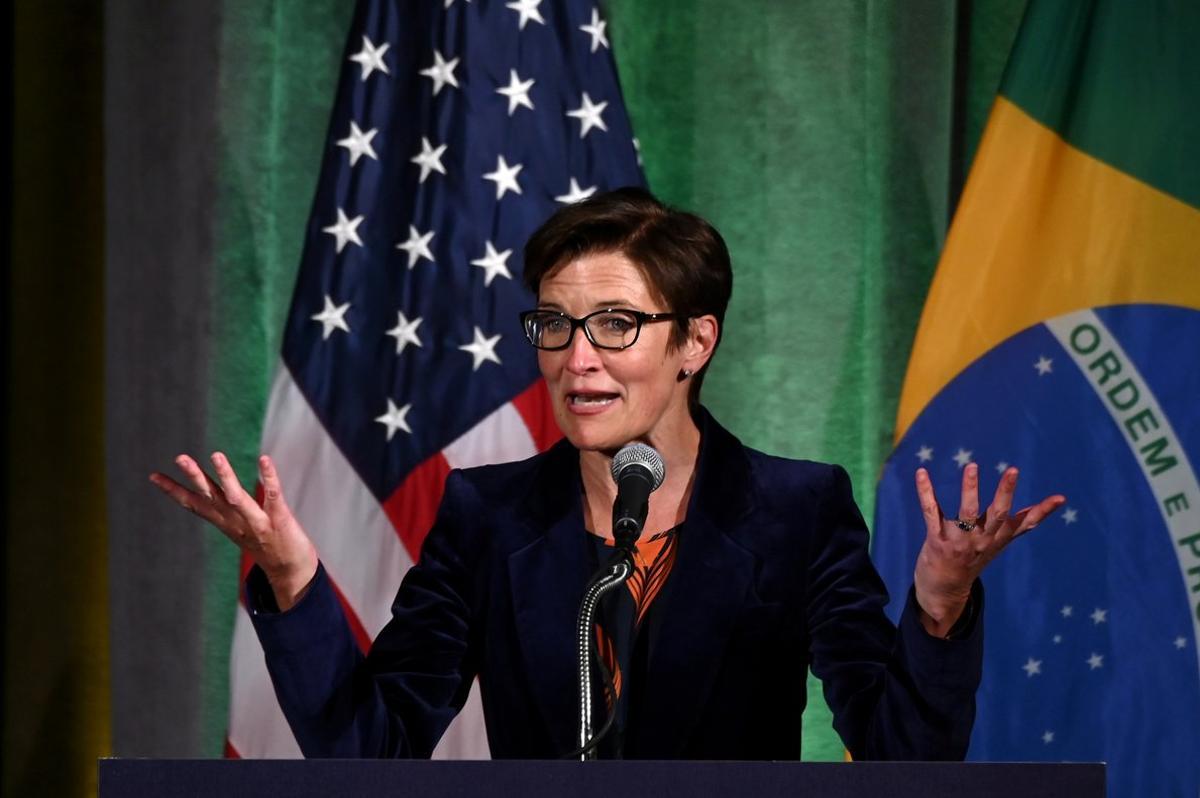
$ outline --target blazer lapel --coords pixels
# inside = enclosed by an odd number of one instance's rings
[[[589,573],[591,558],[588,552],[582,513],[577,451],[564,442],[546,461],[528,498],[531,530],[537,537],[507,557],[512,603],[519,646],[524,659],[525,681],[535,696],[538,707],[557,747],[564,752],[575,748],[576,723],[578,718],[577,653],[575,635],[578,609]]]
[[[747,601],[756,567],[756,557],[733,541],[727,532],[735,530],[753,507],[752,479],[742,444],[701,410],[702,441],[696,480],[680,539],[678,558],[651,614],[658,629],[649,653],[646,710],[639,719],[637,735],[652,750],[668,757],[681,755],[710,693],[737,616]]]

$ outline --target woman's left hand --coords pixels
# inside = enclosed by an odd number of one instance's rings
[[[1010,514],[1018,473],[1017,467],[1010,467],[1002,475],[991,504],[981,516],[979,508],[978,483],[978,464],[970,463],[963,470],[960,505],[956,518],[946,518],[938,505],[928,473],[923,467],[916,471],[916,487],[927,529],[927,534],[917,559],[914,575],[915,592],[924,628],[935,637],[946,637],[966,606],[973,583],[987,565],[1013,540],[1031,529],[1066,502],[1065,496],[1056,494]]]

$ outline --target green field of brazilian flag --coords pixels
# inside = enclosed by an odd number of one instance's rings
[[[976,760],[1107,761],[1110,795],[1196,796],[1200,789],[1200,659],[1200,491],[1194,466],[1200,457],[1200,36],[1200,6],[1195,3],[1039,2],[1026,13],[921,318],[900,403],[894,449],[880,480],[874,530],[874,554],[894,595],[903,595],[924,530],[910,496],[913,469],[927,466],[944,503],[955,501],[961,467],[972,460],[994,481],[1009,463],[1021,467],[1020,505],[1053,491],[1069,496],[1065,508],[1007,551],[986,573],[986,669],[969,757]]]

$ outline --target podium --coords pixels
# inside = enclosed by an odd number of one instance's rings
[[[512,761],[280,760],[192,760],[102,759],[99,763],[99,798],[273,798],[278,795],[299,798],[410,798],[734,798],[852,798],[874,796],[902,798],[1105,798],[1105,769],[1103,764],[997,763],[847,763],[647,761]]]

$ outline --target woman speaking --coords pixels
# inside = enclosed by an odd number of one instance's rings
[[[604,674],[597,706],[614,720],[599,747],[604,757],[789,760],[799,754],[807,668],[820,679],[838,732],[855,759],[961,759],[967,750],[982,659],[982,570],[1003,548],[1065,502],[1057,495],[1012,512],[1017,469],[1004,472],[989,506],[981,512],[977,465],[965,466],[955,518],[942,515],[927,472],[916,470],[916,494],[928,528],[898,628],[884,616],[887,593],[868,556],[868,533],[843,468],[775,457],[746,448],[699,404],[703,376],[718,346],[733,283],[728,252],[718,232],[701,218],[666,207],[644,191],[624,188],[559,210],[526,245],[524,279],[538,300],[521,318],[566,438],[547,452],[521,462],[451,472],[434,527],[396,595],[392,618],[363,657],[309,539],[290,511],[270,457],[259,458],[262,507],[242,488],[223,454],[213,454],[214,481],[186,454],[176,459],[192,489],[156,472],[150,479],[174,501],[215,525],[257,563],[246,580],[246,599],[280,703],[306,756],[428,757],[478,676],[490,748],[494,757],[555,758],[575,749],[578,718],[576,616],[588,578],[612,552],[613,456],[631,441],[650,445],[663,459],[666,477],[651,496],[631,579],[601,600],[595,634]]]

